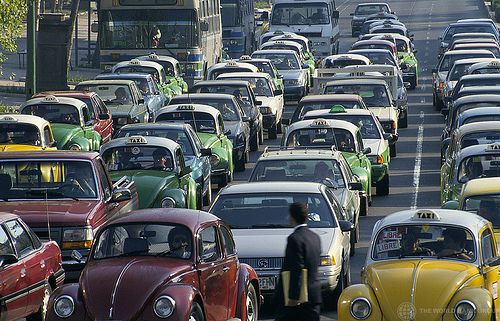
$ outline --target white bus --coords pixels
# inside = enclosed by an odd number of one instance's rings
[[[339,13],[336,8],[335,0],[274,0],[271,19],[269,27],[269,31],[273,32],[275,31],[292,32],[307,37],[312,43],[312,48],[315,58],[322,58],[338,52],[339,46],[340,31],[338,22],[339,18]]]
[[[223,29],[222,36],[224,49],[229,56],[234,59],[238,59],[243,55],[252,53],[255,49],[255,24],[253,0],[221,0],[222,12],[221,16]]]
[[[195,81],[203,79],[208,68],[219,61],[222,53],[222,34],[220,4],[220,0],[101,0],[99,8],[99,26],[100,62],[102,67],[152,53],[174,57],[180,62],[184,79],[191,85]]]

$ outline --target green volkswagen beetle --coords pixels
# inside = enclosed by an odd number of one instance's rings
[[[143,56],[137,57],[138,60],[145,61],[152,61],[160,64],[164,69],[166,74],[166,78],[168,82],[168,85],[175,93],[177,95],[188,92],[188,85],[186,81],[182,78],[180,69],[180,65],[178,60],[169,56],[159,55],[153,53],[147,56]]]
[[[181,146],[177,143],[167,138],[159,137],[130,136],[123,138],[117,138],[102,146],[100,152],[109,172],[111,179],[116,181],[125,175],[130,181],[134,181],[139,195],[139,208],[170,208],[175,207],[197,209],[197,197],[196,184],[191,175],[191,168],[185,165],[185,161]]]
[[[320,148],[334,148],[342,152],[352,171],[359,179],[362,185],[362,189],[360,192],[360,215],[363,216],[367,214],[366,210],[371,203],[372,181],[372,172],[371,163],[366,155],[371,153],[371,147],[364,148],[360,129],[356,126],[344,120],[338,120],[317,118],[319,119],[314,119],[298,121],[289,126],[282,139],[281,146],[293,147]]]
[[[403,82],[410,82],[410,88],[414,89],[418,84],[418,63],[417,59],[415,55],[417,52],[414,48],[414,46],[410,39],[404,36],[393,34],[396,41],[397,50],[401,68],[403,75]]]
[[[222,115],[217,109],[207,105],[193,104],[188,104],[184,105],[171,105],[161,108],[154,122],[182,122],[190,124],[196,132],[202,143],[204,148],[211,148],[212,154],[210,159],[211,167],[211,182],[218,184],[218,187],[226,186],[228,182],[232,181],[234,168],[232,150],[233,152],[233,146],[228,136],[232,133],[228,130],[225,130]]]
[[[57,149],[62,150],[87,151],[98,151],[100,147],[102,138],[100,134],[94,130],[94,123],[91,117],[91,114],[86,103],[78,99],[66,97],[56,97],[52,95],[44,97],[30,99],[23,104],[19,110],[21,114],[32,115],[38,116],[45,119],[51,123],[53,134],[56,141]]]

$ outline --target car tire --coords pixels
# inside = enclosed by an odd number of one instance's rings
[[[403,112],[403,117],[399,119],[398,123],[398,127],[401,128],[407,128],[408,126],[408,110],[407,110]]]
[[[418,85],[418,79],[417,75],[415,75],[410,82],[410,89],[415,89]]]
[[[191,307],[191,312],[189,318],[190,321],[205,321],[205,320],[202,308],[200,306],[197,302],[194,302],[192,308]]]
[[[209,206],[211,203],[212,195],[211,184],[211,180],[209,176],[209,179],[204,183],[209,185],[208,186],[207,192],[204,197],[203,195],[202,202],[203,206]]]
[[[246,303],[246,310],[245,308],[246,313],[245,320],[250,321],[257,321],[259,316],[259,304],[256,292],[254,286],[250,283],[247,290],[246,300],[245,305]]]
[[[261,127],[259,131],[259,143],[261,146],[264,142],[264,131],[262,127]]]
[[[228,185],[229,181],[229,174],[226,173],[221,179],[222,180],[218,183],[218,187],[219,189],[224,187]]]
[[[246,151],[242,154],[241,158],[236,161],[235,166],[235,170],[239,172],[241,172],[245,171],[245,165],[247,161],[248,158],[247,155],[248,152]]]
[[[390,157],[396,157],[397,155],[397,153],[396,144],[392,144],[391,146],[390,144]]]
[[[368,202],[368,198],[364,196],[360,197],[360,208],[359,215],[362,216],[367,216],[368,212],[368,208],[369,206]]]
[[[376,192],[377,196],[384,196],[389,195],[389,174],[387,173],[380,181],[376,183]]]
[[[260,134],[260,130],[255,133],[255,134],[250,140],[250,150],[253,151],[257,151],[259,146]]]
[[[356,240],[356,236],[358,228],[357,226],[354,231],[351,232],[350,237],[350,252],[349,254],[351,257],[355,255],[356,250],[355,248]]]
[[[277,137],[277,130],[278,124],[276,124],[272,126],[268,129],[268,138],[271,139],[276,139]]]
[[[46,285],[44,292],[44,295],[42,300],[42,304],[37,312],[26,317],[26,321],[44,321],[46,317],[48,305],[49,298],[52,293],[52,288],[50,285]]]
[[[347,256],[346,259],[347,262],[343,262],[343,267],[342,265],[341,273],[337,286],[334,291],[333,294],[333,298],[332,303],[336,306],[341,294],[350,284],[350,267],[349,256]]]

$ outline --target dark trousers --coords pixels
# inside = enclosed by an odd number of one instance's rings
[[[320,321],[320,304],[305,303],[294,307],[281,307],[278,311],[276,316],[275,321]]]

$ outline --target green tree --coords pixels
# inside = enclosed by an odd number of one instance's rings
[[[27,11],[27,0],[0,0],[0,71],[0,75],[3,75],[2,63],[7,59],[6,52],[16,52],[17,48],[17,39],[21,36],[25,22]]]

